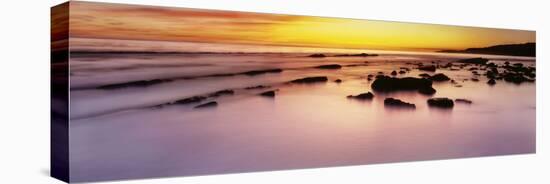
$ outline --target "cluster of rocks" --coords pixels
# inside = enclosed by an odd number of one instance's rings
[[[479,67],[472,67],[468,70],[470,70],[474,76],[478,76],[483,75],[488,78],[487,84],[491,85],[495,85],[497,80],[503,80],[507,82],[518,84],[525,82],[534,82],[536,76],[534,67],[527,67],[520,63],[510,64],[509,62],[505,62],[504,65],[498,65],[489,61],[488,59],[480,58],[472,58],[459,60],[457,62],[461,63],[465,63],[466,65],[473,64]],[[471,80],[474,81],[479,81],[478,77]],[[485,73],[483,74],[477,71],[485,71]]]
[[[479,76],[485,76],[488,78],[487,83],[489,85],[495,85],[498,80],[518,84],[525,82],[534,82],[536,75],[535,68],[525,66],[521,63],[510,64],[509,62],[505,62],[504,65],[499,65],[491,62],[487,59],[478,57],[479,58],[474,58],[460,59],[453,62],[449,62],[445,64],[439,64],[425,65],[421,63],[407,63],[417,65],[420,71],[425,71],[434,72],[438,69],[444,68],[452,71],[462,69],[469,67],[467,70],[471,71],[473,76],[470,80],[474,82],[480,81]],[[426,73],[419,75],[423,78],[429,79],[433,81],[445,81],[449,80],[447,76],[440,75],[430,79],[430,75]],[[454,86],[460,86],[459,84]]]

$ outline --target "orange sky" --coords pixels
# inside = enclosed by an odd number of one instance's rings
[[[461,49],[472,47],[482,47],[500,44],[535,42],[535,31],[513,30],[464,27],[363,20],[267,14],[204,10],[192,9],[96,3],[71,1],[70,34],[72,38],[94,38],[138,40],[199,42],[237,44],[337,48],[403,50],[417,51],[422,50]]]

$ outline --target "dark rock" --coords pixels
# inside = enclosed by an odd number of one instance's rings
[[[270,88],[272,86],[257,85],[259,86],[254,86],[243,88],[247,90],[258,89]]]
[[[244,73],[224,73],[222,74],[215,74],[203,76],[201,77],[228,77],[237,75],[242,74]],[[193,79],[197,77],[195,77],[185,77],[182,79]]]
[[[271,91],[267,91],[259,94],[260,96],[269,97],[275,97],[275,91],[273,90]]]
[[[488,77],[486,78],[492,79],[496,78],[496,77],[498,73],[498,70],[496,73],[493,71],[487,71],[485,75]]]
[[[259,75],[269,73],[279,73],[283,71],[282,69],[267,69],[265,70],[256,70],[244,72],[242,74],[246,75],[251,76]]]
[[[467,99],[455,99],[455,102],[459,103],[463,103],[470,104],[472,103],[472,101]]]
[[[166,82],[170,82],[173,80],[167,79],[154,79],[152,80],[147,80],[135,81],[123,83],[116,84],[112,84],[100,86],[99,85],[98,89],[104,89],[106,90],[111,89],[115,89],[131,87],[147,87],[153,85],[162,83]]]
[[[193,108],[206,108],[215,107],[219,104],[217,102],[213,101],[211,102],[206,103],[199,105],[198,105]]]
[[[318,58],[322,58],[327,56],[323,54],[312,54],[307,57],[309,57]]]
[[[477,48],[468,48],[464,50],[447,50],[439,51],[439,52],[462,53],[486,54],[500,55],[515,56],[526,56],[535,57],[536,55],[536,43],[532,42],[531,43],[511,44],[495,45],[487,47]]]
[[[401,78],[397,78],[384,76],[380,76],[374,81],[371,86],[373,90],[377,91],[386,92],[390,92],[404,90],[415,90],[420,92],[423,94],[431,94],[435,93],[435,89],[432,88],[432,81],[426,79],[409,77]]]
[[[225,95],[233,95],[234,93],[234,91],[232,90],[220,90],[222,91],[218,91],[213,93],[208,96],[211,97],[217,97]]]
[[[400,73],[398,74],[405,74],[407,72],[402,70],[398,72]]]
[[[342,67],[341,65],[335,64],[331,64],[327,65],[321,65],[314,68],[323,69],[341,69]]]
[[[485,65],[488,61],[488,59],[482,58],[471,58],[467,59],[462,59],[455,62],[463,63],[474,64]]]
[[[436,93],[436,90],[432,87],[425,87],[418,89],[418,92],[425,95],[432,95]]]
[[[374,95],[370,92],[366,92],[368,93],[362,93],[358,95],[352,96],[354,95],[350,95],[346,97],[349,98],[361,100],[369,100],[373,99]]]
[[[495,85],[496,83],[497,82],[493,79],[491,79],[486,83],[490,85]]]
[[[395,76],[396,74],[397,76],[397,72],[395,70],[391,72],[391,75]]]
[[[290,81],[290,83],[301,84],[307,84],[311,83],[324,82],[328,81],[328,78],[324,76],[317,76],[315,77],[309,77],[298,79],[297,79]]]
[[[418,68],[419,70],[424,71],[429,71],[434,72],[436,71],[436,67],[433,65],[430,65],[426,66],[422,66]]]
[[[184,104],[197,103],[202,101],[206,99],[208,97],[200,96],[196,96],[187,98],[179,100],[178,100],[172,103],[173,104]]]
[[[434,75],[428,78],[431,79],[429,80],[441,82],[442,81],[447,81],[451,79],[442,73],[439,73]]]
[[[339,83],[344,82],[340,79],[337,79],[333,82]]]
[[[448,108],[452,108],[454,105],[454,101],[448,98],[430,98],[432,99],[428,99],[427,102],[430,107]]]
[[[503,75],[503,79],[507,82],[515,83],[516,84],[520,84],[524,82],[534,82],[534,80],[530,79],[529,79],[525,77],[521,74],[513,73],[507,73]]]
[[[335,57],[367,57],[378,56],[378,54],[372,54],[363,53],[359,54],[343,54],[335,55]]]
[[[405,102],[398,99],[391,98],[387,98],[384,100],[384,104],[385,106],[394,107],[410,108],[414,109],[416,108],[415,104]]]
[[[536,77],[536,74],[534,73],[527,73],[525,74],[527,77],[534,78]]]
[[[475,82],[478,82],[480,80],[476,78],[472,78],[471,80]]]

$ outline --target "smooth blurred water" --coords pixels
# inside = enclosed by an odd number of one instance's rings
[[[433,83],[437,93],[432,97],[464,98],[472,100],[472,104],[457,103],[452,110],[430,109],[425,102],[429,97],[414,92],[376,93],[372,101],[347,100],[346,96],[372,91],[366,76],[381,71],[387,74],[402,67],[412,68],[411,72],[397,77],[415,76],[422,73],[407,62],[441,63],[474,56],[451,54],[417,54],[390,53],[375,57],[309,58],[302,54],[138,54],[71,55],[71,104],[70,145],[71,173],[75,181],[212,174],[395,162],[530,153],[535,152],[535,83],[513,84],[498,80],[495,86],[488,86],[483,75],[478,83],[468,80],[474,76],[465,69],[460,71],[440,70],[464,87],[456,87],[449,82]],[[192,96],[205,94],[224,89],[235,89],[236,95],[216,98],[219,107],[206,109],[193,109],[193,105],[174,105],[161,108],[150,107]],[[176,80],[146,87],[134,87],[110,90],[96,89],[100,85],[159,78]],[[181,78],[226,73],[233,73],[270,68],[284,68],[284,72],[254,76],[244,75],[187,79]],[[416,110],[391,109],[383,106],[384,97],[392,97],[416,104]],[[310,85],[284,84],[290,80],[310,76],[327,76],[330,82]],[[256,95],[268,89],[246,90],[242,88],[257,85],[271,85],[278,90],[274,99]],[[499,64],[505,61],[518,62],[534,67],[535,61],[523,58],[484,56]],[[339,70],[323,70],[310,68],[322,64],[363,64],[366,60],[367,66],[345,67]],[[334,79],[343,79],[342,84],[334,83]]]

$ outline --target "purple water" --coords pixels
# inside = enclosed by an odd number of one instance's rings
[[[377,93],[372,101],[349,100],[346,96],[372,91],[366,76],[381,71],[386,74],[401,67],[412,68],[411,72],[397,75],[418,77],[419,71],[409,62],[444,63],[475,55],[441,54],[386,53],[376,57],[309,58],[301,54],[73,54],[71,60],[71,106],[70,143],[71,175],[78,181],[228,173],[410,161],[514,154],[535,153],[535,83],[513,84],[498,80],[495,86],[486,85],[486,76],[474,76],[467,70],[454,71],[440,69],[435,73],[443,73],[458,82],[461,88],[449,82],[433,83],[437,93],[432,97],[464,98],[472,100],[472,104],[456,103],[452,110],[430,109],[425,102],[430,97],[413,92]],[[235,89],[235,94],[212,99],[219,103],[217,108],[193,109],[194,105],[173,105],[156,108],[151,107],[188,97],[205,94],[224,89]],[[96,88],[101,85],[159,78],[177,80],[144,87],[133,87],[106,90]],[[224,73],[233,73],[270,68],[284,68],[284,72],[252,76],[241,75],[222,77],[193,77]],[[386,96],[416,104],[416,110],[384,108],[383,101]],[[308,76],[328,76],[329,82],[309,85],[288,85],[284,82]],[[508,61],[512,63],[520,62],[528,66],[535,66],[534,58],[483,56],[498,64]],[[241,89],[257,85],[271,85],[278,90],[274,99],[256,95],[268,89],[248,90]],[[339,70],[323,70],[310,68],[322,64],[363,64],[367,66],[345,67]],[[479,82],[470,81],[472,77],[480,78]],[[343,83],[334,83],[334,79],[342,79]]]

